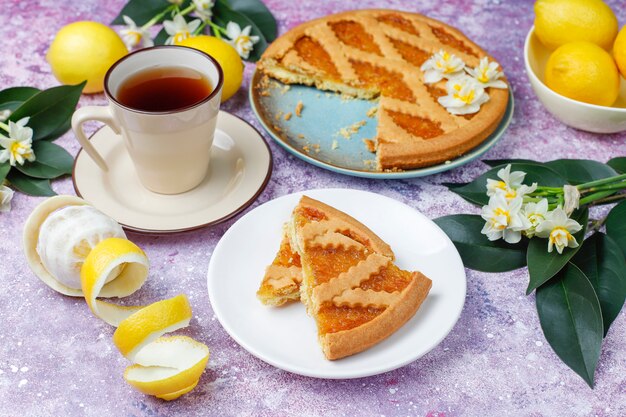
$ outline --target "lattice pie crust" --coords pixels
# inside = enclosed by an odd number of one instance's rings
[[[495,130],[505,112],[509,93],[507,89],[489,89],[490,100],[476,114],[469,116],[454,116],[437,102],[437,98],[446,94],[445,80],[433,85],[424,84],[420,66],[433,54],[441,50],[454,54],[464,60],[469,67],[475,67],[487,53],[456,29],[436,20],[418,14],[388,10],[360,10],[336,14],[302,24],[280,37],[268,47],[258,65],[260,71],[285,83],[313,85],[322,90],[329,90],[367,99],[380,96],[376,142],[378,170],[408,169],[432,165],[458,157],[480,144]]]
[[[305,196],[295,209],[275,261],[268,268],[258,293],[259,298],[266,304],[277,305],[300,297],[310,315],[316,319],[320,343],[327,358],[333,360],[361,352],[389,336],[413,316],[430,290],[432,281],[419,272],[402,271],[393,264],[394,255],[390,247],[368,228],[353,218],[334,208]],[[290,264],[284,263],[286,259],[298,260]],[[292,256],[286,255],[291,250]]]

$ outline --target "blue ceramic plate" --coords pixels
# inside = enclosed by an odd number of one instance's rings
[[[492,147],[502,137],[512,118],[514,105],[513,95],[509,93],[509,101],[504,117],[494,132],[481,144],[466,154],[450,161],[427,167],[396,172],[384,172],[376,171],[375,155],[367,150],[363,139],[374,138],[376,134],[377,120],[375,115],[368,117],[368,111],[377,105],[377,101],[342,98],[339,94],[324,92],[311,87],[296,85],[287,86],[275,80],[270,81],[269,95],[261,95],[262,88],[258,88],[262,76],[257,70],[253,76],[250,91],[250,100],[252,108],[264,128],[277,143],[296,156],[312,164],[335,172],[354,176],[381,179],[397,179],[419,177],[429,175],[452,169],[467,163],[479,157]],[[299,101],[305,103],[301,117],[295,116],[295,109]],[[364,120],[365,124],[354,133],[349,130],[351,126],[355,127]],[[291,118],[284,117],[291,112]]]

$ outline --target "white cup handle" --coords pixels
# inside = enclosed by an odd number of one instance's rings
[[[99,121],[109,126],[116,134],[120,135],[120,130],[109,107],[107,106],[86,106],[80,108],[74,112],[71,122],[72,129],[78,141],[82,147],[101,170],[108,173],[108,166],[102,157],[91,144],[84,132],[82,128],[83,123],[92,120]]]

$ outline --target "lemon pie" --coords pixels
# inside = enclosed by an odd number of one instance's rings
[[[280,37],[268,47],[258,65],[259,70],[267,76],[288,84],[304,84],[365,99],[379,98],[377,134],[371,150],[376,150],[378,170],[409,169],[437,164],[462,155],[481,143],[496,129],[506,110],[509,91],[505,88],[489,89],[489,99],[477,113],[466,115],[453,115],[437,101],[447,94],[445,79],[431,84],[425,83],[421,67],[433,54],[443,51],[462,59],[468,68],[478,66],[482,58],[488,57],[487,53],[455,28],[422,15],[390,10],[359,10],[336,14],[302,24]]]
[[[299,259],[301,284],[292,278],[293,285],[274,287],[275,300],[286,300],[279,288],[288,288],[293,300],[297,293],[317,324],[320,345],[327,359],[335,360],[363,351],[390,336],[415,314],[431,288],[431,280],[419,272],[404,271],[394,264],[394,255],[390,247],[371,230],[347,214],[316,200],[304,196],[294,211],[287,228],[288,242],[284,238],[273,265],[280,263],[279,259]],[[264,291],[266,301],[272,293],[267,286],[270,279],[266,273],[258,295]],[[286,282],[292,275],[283,275],[277,278]],[[290,249],[293,254],[285,254]]]

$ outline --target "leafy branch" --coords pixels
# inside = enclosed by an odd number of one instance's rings
[[[73,157],[63,148],[52,142],[69,130],[71,118],[86,82],[72,86],[60,86],[41,91],[32,87],[13,87],[0,91],[0,110],[6,111],[9,115],[5,123],[0,121],[0,161],[0,185],[4,181],[19,191],[36,196],[48,196],[56,194],[51,187],[50,180],[71,174],[73,165]]]
[[[595,369],[600,356],[602,341],[626,301],[626,194],[626,157],[613,158],[605,164],[590,160],[562,159],[543,163],[527,160],[507,160],[485,161],[492,168],[471,182],[463,184],[445,184],[449,189],[475,205],[486,207],[494,204],[486,190],[501,186],[507,188],[509,184],[502,180],[502,174],[508,164],[511,170],[525,173],[523,185],[518,185],[518,192],[526,190],[526,195],[516,197],[527,203],[536,204],[545,198],[547,207],[554,210],[555,206],[566,204],[573,193],[578,209],[571,214],[571,219],[581,226],[561,248],[561,252],[546,250],[546,240],[534,237],[530,230],[521,228],[521,239],[513,244],[500,240],[489,240],[485,234],[485,208],[482,215],[460,214],[442,217],[434,220],[450,237],[468,268],[486,272],[503,272],[527,266],[529,273],[528,294],[535,290],[538,316],[547,341],[562,361],[593,387]],[[605,218],[588,220],[588,207],[596,205],[617,203]],[[558,243],[559,234],[551,235],[547,239]],[[605,226],[606,234],[601,231]]]

